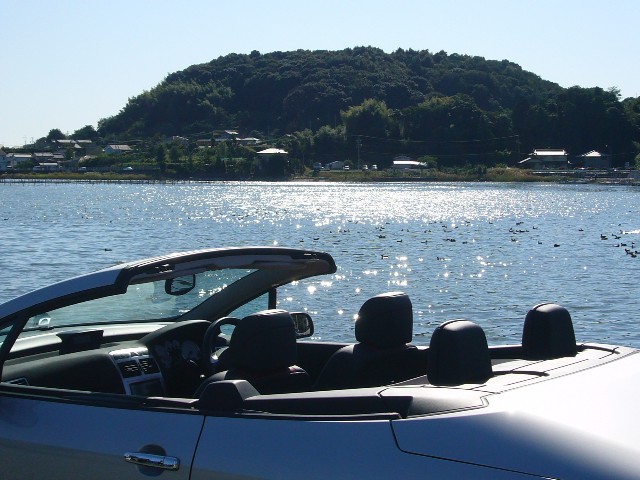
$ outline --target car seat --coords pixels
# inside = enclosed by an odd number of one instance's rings
[[[567,309],[554,303],[543,303],[533,307],[526,315],[523,328],[522,341],[523,355],[525,359],[538,360],[550,359],[573,356],[577,355],[577,346],[571,317]]]
[[[331,356],[321,372],[314,386],[318,390],[324,390],[367,387],[390,384],[416,377],[425,373],[423,352],[411,344],[413,328],[412,304],[407,294],[400,292],[388,292],[368,299],[362,306],[357,315],[355,325],[355,336],[358,343],[346,346],[338,350]]]
[[[430,383],[437,385],[457,385],[469,383],[483,383],[492,376],[492,370],[490,354],[485,334],[482,328],[475,323],[465,320],[450,320],[437,327],[433,332],[428,352],[427,375]]]
[[[232,333],[225,357],[230,369],[211,375],[202,383],[196,393],[196,397],[211,383],[223,380],[247,380],[256,390],[262,394],[298,392],[311,388],[311,381],[307,372],[295,364],[297,360],[297,351],[296,334],[293,320],[290,314],[283,310],[265,310],[248,316],[241,320]]]

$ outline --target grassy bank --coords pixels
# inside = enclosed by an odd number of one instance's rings
[[[341,170],[329,171],[309,172],[304,175],[295,178],[299,179],[322,180],[327,181],[349,181],[360,182],[403,181],[446,182],[463,181],[520,182],[556,182],[566,180],[566,177],[543,177],[526,170],[503,167],[499,168],[488,168],[480,171],[472,170],[444,171],[434,169],[420,170],[403,170],[365,171],[351,170],[345,171]]]
[[[108,183],[128,182],[139,183],[174,183],[212,181],[273,180],[280,181],[289,180],[351,182],[402,182],[406,181],[427,182],[544,182],[555,183],[587,181],[584,177],[576,176],[575,172],[570,171],[544,175],[517,168],[493,167],[494,168],[443,170],[432,169],[416,170],[368,170],[364,171],[358,170],[307,171],[303,174],[296,175],[286,178],[224,176],[219,178],[170,176],[162,177],[147,174],[106,172],[102,173],[94,172],[77,173],[73,172],[4,174],[0,176],[0,182],[43,183],[51,182]],[[608,179],[603,176],[587,180],[596,183],[604,182]]]
[[[147,181],[154,180],[154,177],[142,174],[124,174],[109,172],[102,173],[100,172],[88,172],[84,173],[70,172],[53,172],[51,173],[15,173],[2,175],[0,178],[31,180],[43,180],[62,181],[66,180],[75,181],[120,181],[124,180],[135,181]]]

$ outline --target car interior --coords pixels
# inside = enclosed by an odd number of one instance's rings
[[[486,405],[485,397],[512,388],[577,371],[626,353],[625,349],[576,343],[571,317],[566,308],[550,303],[533,306],[524,319],[522,345],[489,347],[482,327],[468,320],[450,320],[435,328],[429,346],[412,345],[413,316],[411,299],[402,292],[389,292],[369,298],[361,307],[355,321],[354,343],[320,342],[307,338],[314,332],[311,315],[272,308],[247,315],[243,319],[225,317],[217,321],[187,319],[168,324],[120,325],[58,332],[43,330],[14,348],[3,365],[1,389],[6,393],[50,397],[82,403],[125,406],[129,408],[179,408],[214,415],[241,415],[285,418],[356,419],[399,418],[477,408]],[[234,328],[226,334],[225,324]]]

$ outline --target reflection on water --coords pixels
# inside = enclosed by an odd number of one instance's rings
[[[353,315],[369,296],[398,289],[409,293],[414,305],[414,336],[417,343],[427,343],[435,326],[450,318],[466,318],[482,325],[492,343],[519,342],[524,314],[535,303],[550,301],[561,303],[571,310],[579,339],[640,346],[640,315],[635,307],[636,280],[640,262],[634,252],[640,249],[640,217],[636,214],[640,189],[583,185],[472,184],[222,183],[198,185],[0,185],[3,253],[0,259],[5,281],[0,302],[45,284],[118,262],[181,250],[238,245],[277,245],[330,251],[339,266],[337,274],[289,286],[278,296],[281,308],[309,311],[316,321],[316,335],[326,340],[353,340]]]

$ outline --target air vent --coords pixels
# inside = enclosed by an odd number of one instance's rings
[[[154,359],[150,358],[140,358],[139,361],[140,366],[143,372],[143,374],[151,374],[159,372],[159,369],[157,364]]]
[[[123,377],[126,378],[142,375],[141,374],[140,368],[138,364],[135,360],[120,362],[119,361],[118,366]]]
[[[29,384],[26,378],[24,377],[14,379],[10,380],[4,383],[8,383],[16,385],[23,385],[28,386]]]

